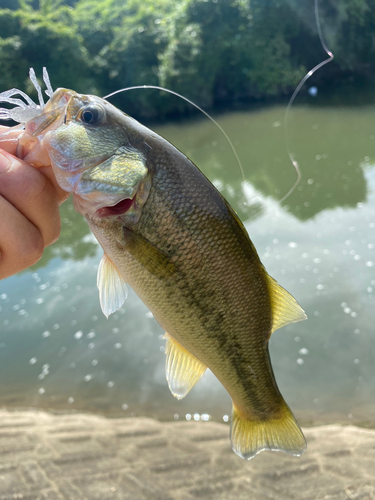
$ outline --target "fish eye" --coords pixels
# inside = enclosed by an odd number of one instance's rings
[[[80,118],[83,123],[91,125],[95,125],[99,123],[102,119],[104,114],[104,110],[100,107],[95,105],[90,105],[81,109],[80,114]]]

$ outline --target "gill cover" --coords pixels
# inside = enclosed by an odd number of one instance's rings
[[[104,207],[113,207],[125,199],[134,200],[134,204],[129,204],[133,221],[140,215],[140,208],[146,201],[150,187],[145,157],[139,150],[130,143],[124,121],[125,115],[103,99],[95,96],[72,93],[65,111],[64,122],[48,136],[48,147],[53,169],[58,183],[65,190],[73,193],[75,209],[84,215],[103,215],[96,212]]]

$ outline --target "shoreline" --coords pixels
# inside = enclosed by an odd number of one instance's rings
[[[110,420],[117,419],[152,419],[160,423],[188,422],[185,414],[179,414],[177,419],[173,418],[173,414],[146,412],[142,413],[143,406],[132,406],[133,412],[115,409],[108,411],[86,407],[69,408],[65,405],[45,407],[35,406],[10,406],[6,404],[0,405],[0,412],[19,413],[45,413],[55,416],[84,415],[102,418]],[[341,413],[329,413],[317,415],[301,414],[297,412],[292,412],[301,428],[313,428],[334,425],[338,425],[344,427],[351,426],[366,429],[375,429],[375,420],[370,417],[354,418],[350,419],[344,418]],[[201,415],[192,411],[190,421],[194,421],[195,414],[200,416],[199,421],[216,423],[226,425],[229,429],[230,419],[230,412],[227,416],[229,420],[225,420],[216,414],[202,413]]]
[[[233,453],[230,446],[228,425],[214,422],[179,421],[166,423],[143,417],[113,419],[80,413],[55,415],[42,411],[14,411],[0,410],[0,500],[19,498],[30,500],[149,500],[191,500],[201,498],[209,500],[247,500],[251,498],[258,500],[312,500],[375,499],[375,481],[373,471],[375,452],[375,431],[352,426],[328,425],[303,429],[308,443],[308,450],[299,459],[282,453],[263,452],[250,461],[242,460]]]

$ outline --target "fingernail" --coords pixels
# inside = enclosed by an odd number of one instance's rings
[[[7,171],[11,164],[12,157],[6,152],[2,150],[0,150],[0,173],[5,173],[3,172]]]

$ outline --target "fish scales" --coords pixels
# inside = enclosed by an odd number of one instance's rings
[[[268,341],[273,331],[289,323],[306,319],[304,312],[292,296],[267,274],[243,225],[225,199],[191,161],[167,141],[102,99],[65,89],[57,89],[46,105],[26,114],[24,129],[19,126],[4,135],[4,140],[10,137],[18,141],[18,154],[36,167],[51,165],[57,181],[62,188],[73,193],[75,208],[84,215],[104,251],[98,274],[99,297],[103,311],[107,316],[119,308],[126,297],[126,281],[149,308],[166,333],[166,376],[172,394],[181,400],[198,381],[209,367],[232,397],[231,441],[233,450],[242,458],[249,459],[264,450],[284,451],[297,456],[302,454],[306,446],[303,434],[278,389],[273,372],[268,349]],[[2,100],[8,100],[8,93],[3,93]]]
[[[259,408],[261,417],[265,410],[279,394],[274,384],[267,356],[266,340],[271,327],[270,299],[263,268],[255,251],[221,195],[183,154],[175,150],[167,153],[171,146],[165,141],[157,140],[163,144],[154,144],[147,136],[146,143],[152,147],[152,183],[154,188],[143,208],[141,219],[136,231],[163,252],[176,265],[176,271],[170,275],[152,278],[152,269],[139,265],[130,277],[129,270],[135,269],[135,263],[123,260],[126,249],[126,239],[121,233],[117,254],[108,254],[126,277],[127,281],[150,309],[161,326],[189,351],[210,368],[223,384],[231,395],[238,392],[237,405],[246,409],[250,398],[258,400],[254,410]],[[89,219],[89,224],[96,235],[95,219]],[[107,239],[111,229],[106,236],[98,236],[98,240]],[[269,385],[268,391],[264,391],[264,385]],[[222,370],[227,365],[229,370]]]

